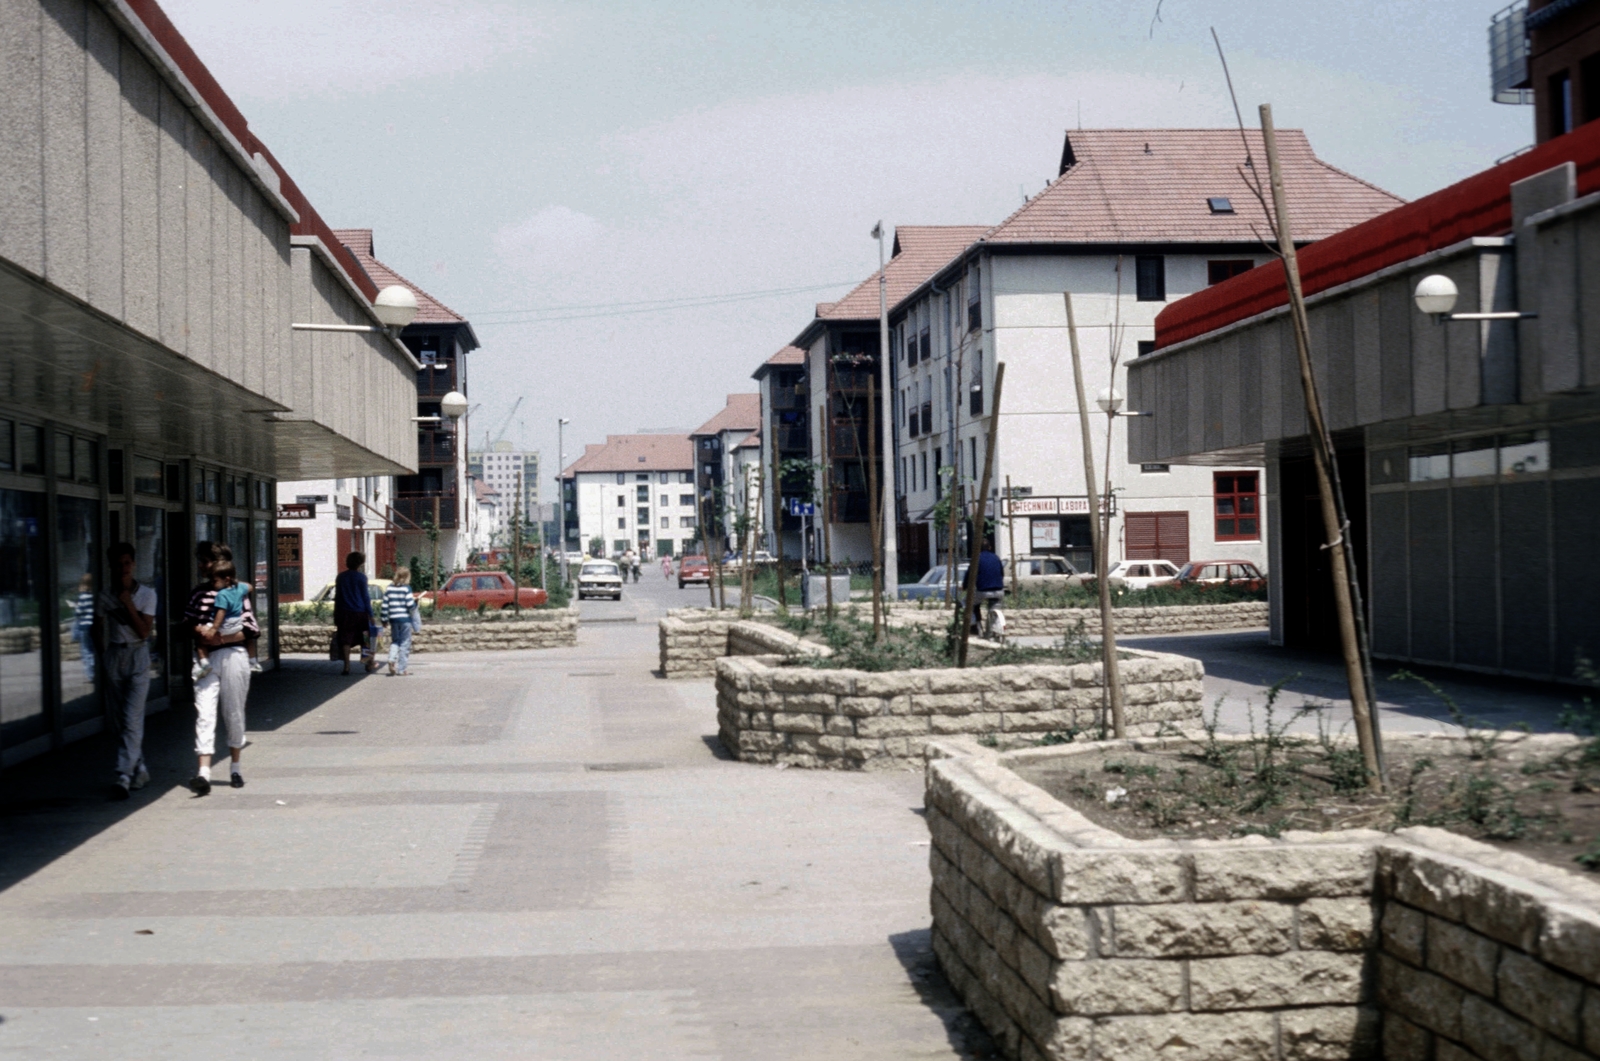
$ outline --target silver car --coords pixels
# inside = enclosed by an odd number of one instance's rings
[[[591,560],[584,563],[579,572],[577,583],[577,595],[580,600],[590,597],[609,597],[615,600],[620,600],[622,593],[622,578],[617,564],[608,560]]]

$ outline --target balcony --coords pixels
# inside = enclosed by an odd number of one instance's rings
[[[859,424],[847,423],[836,423],[831,426],[829,439],[831,456],[837,458],[855,458],[863,455],[866,451],[860,440]]]
[[[423,528],[434,519],[434,505],[437,498],[440,529],[447,530],[457,529],[459,523],[457,497],[454,493],[440,494],[412,493],[402,493],[395,498],[394,508],[398,522],[403,526],[408,524]]]
[[[834,367],[833,372],[835,389],[846,394],[865,394],[868,388],[869,380],[874,379],[875,373],[871,368],[850,368]]]
[[[793,426],[785,425],[779,427],[777,438],[780,452],[787,453],[808,453],[810,446],[809,430],[806,426],[800,425]]]
[[[454,464],[456,457],[456,437],[454,432],[446,431],[418,430],[418,456],[419,464],[427,465]]]
[[[416,372],[418,398],[441,397],[457,388],[458,374],[454,362],[443,362],[440,367],[426,365]]]

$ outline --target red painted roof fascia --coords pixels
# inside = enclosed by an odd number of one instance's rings
[[[155,0],[125,0],[128,7],[177,66],[218,119],[238,141],[248,154],[260,153],[277,173],[284,198],[301,217],[289,227],[292,234],[319,238],[357,286],[371,301],[378,290],[352,253],[338,240],[283,167],[253,134],[244,116]]]
[[[1512,231],[1510,184],[1571,160],[1576,166],[1578,195],[1600,190],[1600,121],[1539,145],[1514,159],[1307,246],[1298,253],[1303,289],[1307,296],[1364,277],[1382,269],[1474,237],[1499,236]],[[1156,349],[1189,340],[1288,303],[1288,295],[1282,264],[1273,262],[1174,302],[1156,316]]]

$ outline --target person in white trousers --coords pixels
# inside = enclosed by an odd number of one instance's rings
[[[193,589],[185,615],[185,622],[196,640],[208,646],[211,670],[195,684],[197,773],[190,783],[191,790],[199,797],[210,794],[210,769],[215,740],[219,705],[230,748],[230,783],[235,789],[245,785],[240,769],[241,754],[245,743],[245,711],[250,674],[248,653],[243,644],[243,634],[219,635],[211,632],[215,591],[210,578],[211,566],[224,557],[217,543],[201,542],[196,547],[196,558],[202,581]]]

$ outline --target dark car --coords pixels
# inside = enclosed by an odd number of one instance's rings
[[[709,583],[711,579],[711,571],[708,559],[705,555],[689,555],[681,558],[678,573],[678,588],[682,588],[688,583]]]
[[[1222,586],[1251,591],[1261,591],[1266,589],[1267,583],[1265,577],[1253,562],[1234,559],[1191,561],[1180,570],[1176,580],[1182,585],[1194,585],[1199,587]]]

